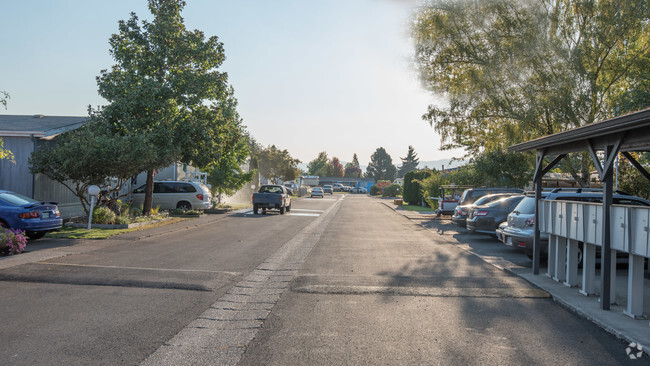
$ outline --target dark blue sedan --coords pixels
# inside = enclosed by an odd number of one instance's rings
[[[56,230],[62,227],[62,221],[58,207],[56,202],[46,202],[38,201],[23,195],[9,191],[4,190],[0,190],[0,225],[7,228],[23,230],[30,239],[37,239],[43,236],[50,231]]]

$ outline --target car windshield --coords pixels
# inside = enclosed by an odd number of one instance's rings
[[[499,199],[491,202],[486,206],[492,207],[503,206],[505,207],[513,205],[517,203],[524,198],[522,197],[524,196],[511,196],[509,197],[502,197]]]
[[[4,193],[0,193],[0,199],[1,199],[11,204],[20,206],[23,205],[38,202],[38,201],[26,196],[17,193],[9,192],[2,192]]]
[[[282,193],[282,189],[280,187],[274,186],[262,186],[259,192],[262,193]]]
[[[477,206],[486,204],[496,200],[499,200],[505,197],[504,195],[496,194],[490,194],[492,195],[488,195],[481,197],[473,203]]]
[[[535,209],[535,197],[527,196],[517,205],[513,212],[515,211],[520,213],[521,214],[533,214]]]

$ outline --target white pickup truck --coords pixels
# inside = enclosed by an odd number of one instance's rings
[[[261,209],[263,214],[269,209],[274,209],[279,210],[281,214],[291,211],[291,197],[287,188],[281,185],[262,185],[257,193],[254,193],[252,197],[253,209],[253,214],[258,214],[260,208]]]

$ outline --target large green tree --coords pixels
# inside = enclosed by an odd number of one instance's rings
[[[253,170],[246,172],[241,168],[248,158],[250,153],[249,146],[247,141],[240,141],[241,146],[237,146],[234,153],[229,154],[218,160],[216,164],[211,165],[205,170],[208,174],[207,181],[211,186],[212,193],[217,197],[217,202],[221,204],[222,194],[231,195],[241,188],[247,183],[251,182],[257,171]]]
[[[34,151],[29,159],[30,169],[33,174],[41,173],[49,178],[62,184],[78,197],[85,211],[88,212],[88,203],[87,186],[97,185],[107,189],[110,184],[110,191],[117,195],[109,194],[108,197],[117,199],[123,185],[149,165],[151,161],[157,159],[155,151],[149,148],[151,142],[146,134],[128,134],[122,135],[110,133],[110,127],[100,121],[92,121],[76,130],[65,132],[41,148]]]
[[[506,150],[494,149],[496,150],[487,151],[472,159],[472,162],[475,179],[473,184],[482,186],[495,187],[511,187],[524,188],[532,178],[532,174],[534,170],[534,161],[530,155],[515,153]]]
[[[281,183],[281,181],[289,181],[297,178],[298,171],[297,166],[300,162],[300,160],[292,157],[287,150],[281,150],[274,145],[263,148],[258,144],[252,151],[252,167],[258,170],[262,176],[276,183]]]
[[[374,178],[376,181],[381,180],[385,180],[392,181],[396,178],[397,170],[394,164],[393,166],[392,159],[383,147],[379,147],[371,156],[371,160],[366,170],[366,177],[370,178]]]
[[[506,0],[465,1],[436,0],[428,2],[417,10],[413,27],[416,51],[416,62],[425,86],[436,93],[447,97],[448,103],[442,106],[431,105],[423,118],[431,123],[441,136],[444,149],[463,148],[471,155],[580,126],[613,116],[615,107],[624,91],[631,85],[638,85],[638,77],[649,69],[648,49],[649,3],[645,0],[614,1],[578,0],[550,0],[528,1]],[[564,165],[582,184],[588,184],[589,160],[578,157]]]
[[[239,120],[233,113],[235,103],[232,89],[228,86],[226,74],[217,70],[225,58],[223,46],[216,36],[206,38],[202,31],[186,29],[181,13],[186,1],[178,0],[149,0],[149,8],[154,17],[152,21],[140,21],[134,12],[129,20],[119,22],[119,31],[110,38],[110,54],[117,63],[109,70],[103,70],[97,78],[99,94],[110,103],[95,112],[112,127],[112,133],[121,135],[142,134],[147,136],[147,148],[155,152],[155,159],[151,160],[147,167],[146,193],[143,208],[145,215],[150,212],[152,200],[154,170],[176,162],[190,163],[203,169],[215,164],[239,146],[239,142],[243,137]]]
[[[319,153],[318,157],[313,160],[309,162],[307,168],[309,175],[318,176],[324,176],[322,177],[328,176],[329,159],[326,152],[324,151]]]
[[[405,158],[400,158],[402,162],[402,166],[399,167],[397,174],[398,178],[403,178],[407,172],[417,169],[419,162],[419,158],[417,157],[417,153],[415,153],[414,148],[409,144],[407,155]]]

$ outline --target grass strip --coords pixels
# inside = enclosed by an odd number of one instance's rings
[[[106,239],[116,235],[136,231],[167,225],[188,220],[191,219],[174,217],[167,220],[154,223],[138,227],[125,229],[103,229],[93,228],[90,230],[83,228],[63,227],[55,232],[50,232],[46,234],[46,237],[53,238],[81,239]]]

